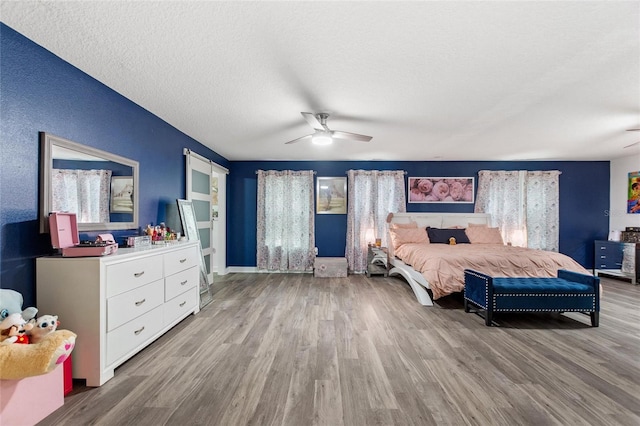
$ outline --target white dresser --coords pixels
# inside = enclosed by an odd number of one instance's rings
[[[141,350],[190,314],[199,312],[199,256],[197,242],[186,242],[175,245],[120,249],[116,254],[100,257],[65,258],[61,257],[41,257],[36,260],[37,306],[40,314],[58,315],[61,328],[68,329],[77,334],[76,346],[73,353],[73,378],[85,378],[88,386],[100,386],[114,376],[114,369]]]

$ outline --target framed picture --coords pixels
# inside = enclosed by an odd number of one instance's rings
[[[110,212],[115,213],[133,213],[134,186],[133,177],[131,176],[111,176],[111,189]]]
[[[189,200],[177,199],[178,209],[182,225],[183,232],[186,238],[191,241],[200,241],[196,217],[192,202]],[[209,282],[207,277],[207,273],[205,265],[205,260],[202,251],[201,245],[199,243],[198,247],[200,254],[200,279],[199,283],[200,303],[201,308],[205,306],[213,300]]]
[[[316,214],[347,214],[347,177],[317,177],[316,200]]]
[[[628,191],[627,214],[640,214],[640,171],[635,171],[628,174],[629,177],[628,182]]]
[[[474,177],[408,177],[408,203],[474,203]]]

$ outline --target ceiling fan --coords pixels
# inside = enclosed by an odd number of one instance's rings
[[[373,137],[364,135],[340,131],[328,129],[326,122],[329,117],[329,113],[320,113],[316,114],[305,112],[301,112],[302,115],[308,123],[316,131],[312,134],[308,135],[287,142],[284,144],[291,144],[310,139],[314,144],[323,145],[331,144],[334,139],[339,139],[366,142],[370,141]]]
[[[633,143],[624,147],[623,148],[623,149],[632,147],[637,145],[640,144],[640,141]],[[633,128],[631,129],[627,129],[627,131],[640,131],[640,128]]]

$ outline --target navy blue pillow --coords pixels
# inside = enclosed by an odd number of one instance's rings
[[[458,244],[465,243],[470,243],[464,229],[445,229],[428,227],[426,228],[430,242],[431,243],[438,243],[449,244],[449,239],[453,236]]]

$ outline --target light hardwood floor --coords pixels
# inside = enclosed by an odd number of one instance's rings
[[[323,279],[307,274],[233,274],[216,278],[215,300],[198,314],[189,318],[116,370],[115,377],[100,388],[88,388],[77,384],[63,406],[40,424],[49,425],[363,425],[640,425],[640,286],[605,278],[599,328],[591,328],[588,316],[580,314],[503,314],[496,317],[500,327],[484,327],[483,319],[474,313],[464,314],[461,296],[448,297],[432,308],[420,306],[403,279],[352,275],[347,278]]]

